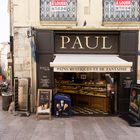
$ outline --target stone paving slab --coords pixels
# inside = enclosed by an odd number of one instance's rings
[[[2,110],[2,103],[0,98],[0,140],[139,140],[140,138],[140,127],[133,127],[129,126],[127,122],[116,116],[117,117],[96,117],[92,116],[88,117],[82,116],[75,116],[68,118],[60,118],[52,117],[52,120],[45,119],[41,120],[36,120],[35,115],[36,114],[32,114],[28,117],[21,117],[20,115],[14,116],[14,115]]]

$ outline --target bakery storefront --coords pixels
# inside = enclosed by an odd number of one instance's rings
[[[37,49],[36,48],[37,68],[37,89],[42,88],[53,89],[53,94],[61,93],[70,97],[71,101],[72,115],[106,115],[124,113],[128,111],[129,103],[129,95],[130,87],[131,83],[135,83],[137,75],[137,61],[138,39],[138,35],[137,31],[81,31],[77,30],[73,31],[51,30],[36,30],[36,34],[35,41]]]

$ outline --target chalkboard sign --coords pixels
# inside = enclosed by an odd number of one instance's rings
[[[48,66],[41,66],[39,67],[40,73],[40,83],[43,89],[43,87],[50,87],[50,81],[51,83],[50,78],[50,67]]]
[[[53,81],[52,83],[53,77],[53,72],[51,67],[50,69],[50,63],[53,59],[53,55],[47,55],[39,54],[38,56],[37,71],[37,87],[40,88],[47,89],[51,89],[53,86]]]
[[[49,117],[50,120],[51,116],[51,109],[52,95],[52,90],[50,89],[38,89],[38,93],[37,104],[37,111],[36,116],[38,119],[39,115],[45,115]]]

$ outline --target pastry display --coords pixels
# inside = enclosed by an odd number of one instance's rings
[[[72,101],[72,105],[78,105],[78,106],[82,104],[84,106],[92,107],[95,109],[101,110],[106,113],[108,112],[109,108],[108,106],[109,102],[109,97],[107,89],[107,82],[103,76],[104,75],[96,75],[86,76],[86,78],[79,79],[77,80],[73,73],[70,74],[72,77],[67,77],[69,76],[65,74],[65,76],[59,80],[56,80],[55,83],[55,87],[58,93],[63,94],[69,95],[71,97]],[[63,110],[67,109],[68,108],[67,104],[64,103],[63,106]],[[58,104],[57,108],[58,110],[62,108]],[[59,111],[55,114],[60,114]],[[67,79],[65,80],[64,81],[64,77]],[[74,76],[74,80],[72,80],[73,78]]]
[[[70,83],[72,82],[67,80],[65,81],[63,80],[58,82],[57,80],[56,87],[58,92],[62,93],[77,94],[88,95],[93,96],[97,96],[106,97],[107,95],[107,86],[106,81],[101,80],[97,82],[95,82],[92,80],[86,81],[83,83]]]

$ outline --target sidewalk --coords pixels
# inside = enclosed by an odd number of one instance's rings
[[[130,127],[125,121],[118,117],[78,117],[64,118],[60,118],[52,117],[52,120],[36,120],[34,115],[27,117],[14,116],[6,111],[2,111],[2,106],[1,95],[0,97],[0,140],[139,140],[140,136],[140,128],[138,127]]]

